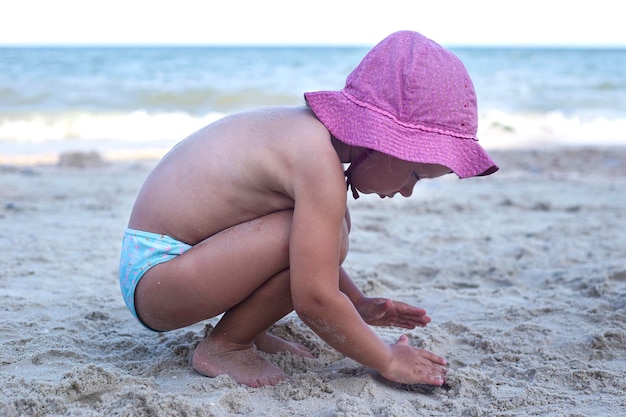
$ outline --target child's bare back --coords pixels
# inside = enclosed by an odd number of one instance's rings
[[[329,133],[307,107],[277,107],[251,111],[226,117],[198,131],[180,143],[166,155],[149,176],[137,198],[129,223],[130,228],[164,234],[193,245],[225,229],[277,211],[294,209],[294,176],[298,174],[297,166],[305,159],[314,159],[319,166],[323,166],[317,147],[325,149],[334,159],[327,162],[340,168],[340,161],[332,149]],[[343,185],[343,173],[335,180]]]

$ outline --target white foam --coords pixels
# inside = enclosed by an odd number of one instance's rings
[[[212,113],[202,116],[194,116],[184,112],[154,113],[138,110],[131,112],[92,113],[88,112],[34,113],[19,116],[6,114],[0,117],[0,163],[10,164],[53,163],[61,153],[75,151],[95,151],[109,159],[135,159],[158,158],[183,138],[202,127],[223,117],[224,113]],[[539,148],[549,146],[626,145],[626,118],[597,117],[584,119],[579,116],[568,116],[559,112],[540,114],[528,114],[512,113],[497,110],[486,112],[480,116],[478,137],[486,149]]]
[[[478,136],[484,147],[494,149],[551,146],[603,146],[626,145],[626,118],[618,118],[612,119],[605,117],[583,118],[579,116],[568,116],[560,112],[553,112],[542,114],[517,114],[498,111],[492,111],[480,116]]]
[[[211,113],[202,117],[197,117],[181,112],[151,114],[142,110],[130,112],[103,113],[77,112],[67,112],[58,114],[48,113],[37,113],[20,116],[4,116],[0,121],[0,142],[17,142],[38,144],[51,141],[85,141],[106,139],[116,141],[141,142],[145,143],[174,138],[181,139],[201,127],[220,118],[223,114]]]

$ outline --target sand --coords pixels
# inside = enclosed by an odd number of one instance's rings
[[[66,156],[59,165],[0,166],[0,416],[301,416],[626,416],[626,148],[570,148],[562,149],[499,151],[492,153],[503,169],[492,177],[463,180],[447,178],[421,183],[411,199],[382,200],[368,196],[352,203],[353,233],[346,268],[367,294],[392,297],[424,307],[434,320],[427,328],[407,332],[413,344],[444,355],[450,361],[447,384],[441,388],[390,384],[371,371],[330,349],[292,313],[274,327],[274,333],[307,344],[319,357],[315,359],[296,358],[286,354],[267,356],[292,377],[278,386],[255,389],[237,385],[229,377],[205,378],[189,367],[190,353],[214,320],[159,335],[142,328],[126,309],[120,296],[116,274],[120,241],[136,192],[155,161],[112,162],[92,154]],[[381,337],[392,343],[404,331],[400,329],[376,328]]]

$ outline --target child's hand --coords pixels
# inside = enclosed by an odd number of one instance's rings
[[[355,307],[364,321],[369,325],[380,326],[394,326],[409,329],[413,329],[417,326],[424,327],[432,320],[426,315],[426,311],[420,308],[414,307],[404,303],[384,298],[375,298],[363,297]]]
[[[407,336],[403,335],[391,347],[393,359],[388,368],[379,372],[383,377],[395,382],[407,384],[426,384],[440,386],[445,383],[445,378],[446,370],[443,366],[447,364],[445,359],[425,350],[416,348],[409,345]]]

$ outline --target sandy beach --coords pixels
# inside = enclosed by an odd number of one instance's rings
[[[214,320],[163,334],[147,331],[126,310],[118,288],[117,267],[121,237],[137,192],[155,160],[111,162],[93,155],[68,155],[55,165],[0,165],[0,417],[9,416],[399,416],[626,416],[626,148],[568,148],[535,150],[499,150],[492,153],[502,170],[491,177],[462,180],[446,178],[420,183],[410,199],[381,200],[370,196],[351,202],[353,229],[346,269],[367,294],[394,298],[426,308],[434,321],[426,328],[407,332],[412,343],[445,356],[450,363],[447,383],[441,388],[390,384],[371,371],[332,350],[292,313],[275,326],[273,333],[306,344],[317,355],[316,359],[297,358],[286,354],[266,356],[289,374],[290,380],[273,387],[254,389],[238,385],[228,377],[207,378],[195,373],[189,365],[190,354]],[[403,333],[402,329],[376,328],[381,337],[392,343]]]

